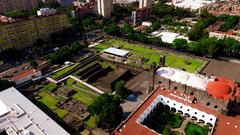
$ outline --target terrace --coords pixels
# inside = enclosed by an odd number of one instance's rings
[[[111,39],[94,47],[96,51],[101,52],[106,49],[110,47],[122,47],[120,48],[128,51],[132,54],[134,54],[132,56],[128,58],[127,64],[134,66],[141,67],[143,66],[145,68],[149,68],[152,62],[159,63],[159,59],[160,55],[165,55],[166,57],[166,66],[172,67],[175,68],[184,69],[189,72],[193,72],[195,71],[204,64],[204,61],[199,59],[192,58],[183,56],[184,55],[175,54],[167,52],[164,52],[154,48],[151,48],[139,45],[140,44],[129,43],[123,40],[119,39]],[[141,61],[145,58],[144,62]],[[190,63],[191,64],[186,64],[186,63]]]
[[[81,83],[76,81],[71,78],[70,78],[60,83],[62,84],[58,84],[50,83],[44,86],[43,87],[35,98],[37,102],[36,103],[40,108],[46,112],[50,113],[50,115],[52,111],[56,116],[54,118],[59,121],[66,120],[65,122],[68,124],[72,124],[75,123],[73,127],[81,127],[81,124],[78,122],[84,122],[88,120],[89,114],[86,110],[86,107],[92,103],[94,99],[98,96],[98,93],[97,93],[90,88]],[[73,123],[72,118],[78,120],[74,122]],[[66,94],[69,96],[65,96],[66,92],[72,94]],[[74,91],[74,93],[71,92]]]

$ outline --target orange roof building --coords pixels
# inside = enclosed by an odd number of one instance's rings
[[[147,98],[139,107],[136,111],[131,114],[125,121],[121,123],[115,131],[115,135],[158,135],[159,133],[153,130],[142,124],[151,114],[154,110],[155,106],[158,102],[162,102],[163,104],[168,106],[171,108],[175,108],[176,112],[180,113],[185,117],[189,117],[190,119],[195,118],[195,122],[201,122],[204,124],[209,125],[210,129],[210,133],[216,135],[224,135],[228,134],[231,135],[235,135],[240,134],[240,120],[236,118],[231,116],[227,116],[223,115],[219,112],[217,110],[211,109],[197,102],[189,102],[188,99],[192,99],[190,95],[188,95],[181,93],[177,90],[166,90],[165,91],[163,87],[159,87],[151,93]],[[214,96],[220,97],[225,96],[230,92],[230,87],[225,84],[222,85],[220,82],[211,82],[209,85],[209,92],[213,92]],[[221,89],[219,93],[214,90]]]

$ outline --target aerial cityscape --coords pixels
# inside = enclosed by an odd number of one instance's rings
[[[235,0],[0,0],[0,135],[240,135],[240,0]]]

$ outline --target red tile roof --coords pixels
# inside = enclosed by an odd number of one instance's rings
[[[215,110],[208,108],[204,106],[199,103],[192,103],[188,102],[176,97],[171,95],[175,94],[179,94],[178,93],[174,93],[174,90],[164,90],[163,91],[161,87],[159,87],[149,95],[149,96],[137,110],[133,113],[116,129],[115,134],[116,135],[157,135],[158,133],[136,122],[137,119],[144,111],[154,100],[157,96],[162,95],[175,100],[175,101],[180,102],[193,108],[196,108],[209,114],[211,114],[217,117],[217,121],[215,125],[214,133],[212,134],[217,135],[224,135],[228,134],[231,135],[235,135],[240,134],[240,121],[237,119],[233,117],[227,116],[221,114]]]
[[[211,81],[207,83],[207,89],[206,87],[208,94],[209,94],[213,96],[215,98],[217,98],[227,100],[231,99],[233,94],[232,94],[235,89],[235,82],[234,82],[223,77],[218,77],[213,81]]]
[[[38,72],[37,70],[33,69],[29,70],[28,70],[12,78],[12,81],[15,81],[20,80],[30,75],[34,75],[37,71]]]

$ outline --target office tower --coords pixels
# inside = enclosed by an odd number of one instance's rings
[[[0,13],[4,13],[10,11],[14,11],[29,10],[37,7],[37,0],[0,0]]]
[[[98,10],[98,14],[102,15],[104,18],[111,18],[111,14],[113,2],[112,0],[98,0],[97,2]]]
[[[140,9],[145,8],[150,8],[152,4],[152,0],[139,0],[139,7]]]

